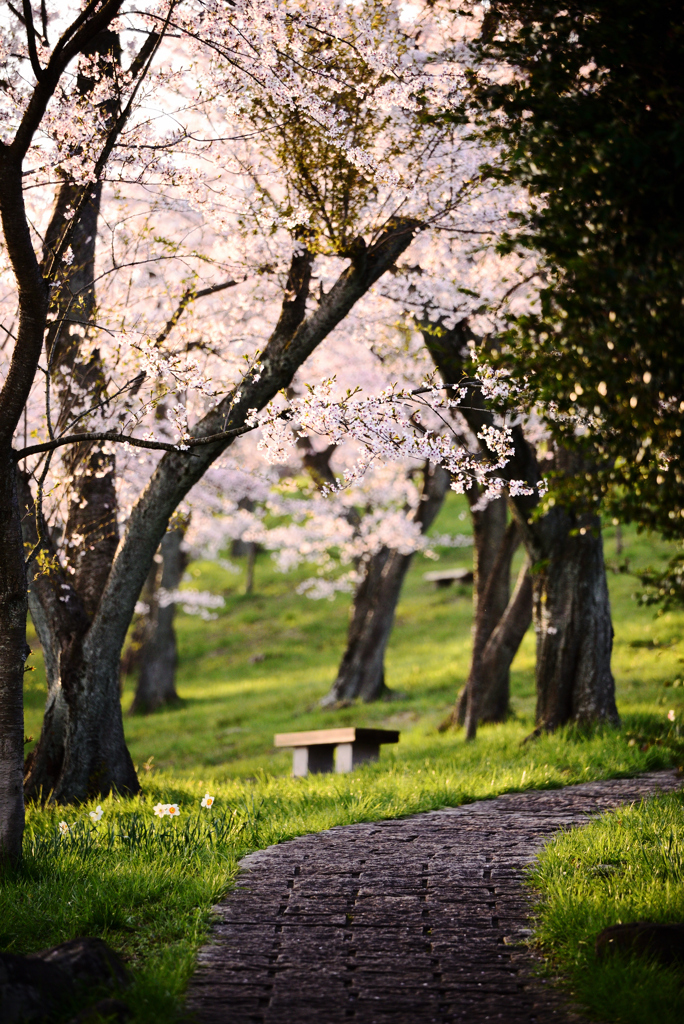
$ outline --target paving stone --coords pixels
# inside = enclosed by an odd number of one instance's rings
[[[530,791],[393,821],[338,827],[260,851],[245,858],[238,886],[217,908],[210,942],[200,951],[198,967],[188,990],[187,1007],[197,1024],[408,1024],[476,1024],[499,1021],[508,1024],[586,1024],[557,987],[535,974],[536,957],[523,943],[530,932],[530,894],[523,886],[525,868],[556,831],[585,823],[588,816],[655,793],[680,788],[682,782],[673,770],[549,791]]]

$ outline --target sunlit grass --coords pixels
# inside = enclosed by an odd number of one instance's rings
[[[29,952],[81,934],[99,935],[136,966],[136,982],[127,999],[141,1022],[171,1021],[176,1012],[213,904],[231,888],[239,858],[251,850],[336,825],[387,818],[454,805],[510,790],[560,786],[572,782],[629,774],[671,764],[670,749],[653,745],[644,751],[629,744],[615,729],[584,736],[568,731],[521,748],[521,724],[484,728],[476,745],[467,745],[457,738],[429,737],[416,728],[400,756],[386,750],[380,761],[347,776],[326,775],[297,779],[260,774],[254,780],[219,779],[204,770],[195,777],[150,771],[143,776],[144,794],[126,801],[112,797],[100,801],[104,813],[100,822],[92,823],[88,814],[94,807],[29,809],[25,861],[18,873],[5,877],[0,893],[1,945],[12,951]],[[177,820],[155,818],[153,808],[158,801],[179,803],[181,814]],[[206,791],[217,798],[210,811],[201,810],[200,801]],[[61,835],[59,821],[69,824],[69,833]]]
[[[324,711],[317,706],[333,679],[344,646],[349,600],[315,603],[294,593],[298,579],[276,573],[267,555],[258,556],[255,595],[243,595],[244,579],[207,562],[192,565],[192,585],[225,594],[226,605],[214,622],[178,615],[180,706],[145,717],[125,717],[126,735],[144,787],[141,798],[100,800],[105,814],[96,826],[88,818],[92,808],[29,810],[25,865],[0,888],[1,946],[14,951],[31,951],[81,934],[100,935],[134,964],[137,981],[127,998],[139,1022],[171,1024],[214,903],[231,887],[239,857],[254,849],[331,826],[414,813],[516,790],[626,775],[680,763],[684,756],[666,711],[684,715],[684,687],[670,685],[682,676],[683,613],[671,613],[658,619],[632,599],[637,583],[627,572],[609,572],[616,635],[614,665],[623,729],[585,733],[569,730],[521,746],[534,723],[534,634],[527,634],[512,670],[513,718],[504,725],[484,728],[470,746],[458,732],[437,732],[467,674],[471,637],[471,587],[436,590],[421,577],[435,565],[418,559],[409,573],[387,657],[387,674],[393,701]],[[272,748],[273,733],[338,725],[384,725],[402,730],[400,744],[383,748],[379,762],[347,775],[290,779],[291,754]],[[41,653],[36,649],[26,691],[26,733],[38,736],[45,694]],[[669,546],[625,530],[626,547],[618,562],[636,567],[666,556]],[[462,499],[452,496],[435,527],[441,532],[468,532]],[[469,549],[443,550],[440,567],[467,566],[473,556]],[[180,804],[180,820],[159,822],[151,808],[158,801]],[[607,561],[618,568],[613,532],[606,531]],[[217,798],[211,812],[201,811],[200,800],[207,790]],[[60,820],[76,826],[65,839],[57,838]],[[133,680],[128,679],[123,697],[124,709],[131,705]]]
[[[595,937],[608,925],[644,920],[661,923],[684,923],[684,800],[681,794],[660,797],[603,815],[599,820],[556,837],[546,848],[531,880],[542,896],[535,936],[542,949],[550,955],[553,967],[569,977],[576,997],[600,1019],[635,1024],[679,1024],[684,1018],[684,990],[681,971],[661,966],[648,958],[612,954],[607,961],[597,961],[594,950]]]

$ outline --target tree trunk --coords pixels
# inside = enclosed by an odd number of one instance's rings
[[[536,531],[541,557],[533,568],[533,602],[537,647],[536,679],[537,687],[536,732],[550,731],[566,723],[588,724],[592,722],[619,724],[611,665],[613,633],[599,516],[588,514],[575,517],[562,508],[553,508],[540,522]]]
[[[48,700],[39,743],[28,762],[25,783],[26,798],[61,803],[85,800],[113,792],[128,795],[138,792],[140,788],[133,764],[125,743],[119,693],[119,652],[100,648],[89,632],[80,644],[74,645],[69,657],[62,657],[60,665],[60,683]]]
[[[64,537],[64,550],[70,572],[65,573],[57,560],[45,521],[41,526],[42,551],[29,568],[31,614],[44,651],[48,686],[46,709],[39,742],[25,765],[25,797],[68,801],[69,795],[58,785],[67,750],[87,736],[83,752],[83,777],[86,781],[78,797],[105,795],[113,788],[123,792],[135,792],[140,788],[125,744],[119,699],[118,672],[115,703],[110,700],[109,681],[98,694],[97,679],[110,680],[110,666],[87,665],[83,646],[106,584],[118,543],[115,456],[103,453],[101,444],[86,442],[74,445],[62,456],[70,481],[69,505]],[[102,184],[96,183],[73,231],[74,260],[64,274],[56,305],[58,315],[46,336],[46,356],[57,406],[56,428],[63,431],[100,396],[106,376],[97,350],[86,363],[81,357],[82,333],[90,334],[95,307],[94,262]],[[67,180],[58,189],[44,247],[46,259],[61,234],[67,210],[78,202],[79,189]],[[24,540],[32,546],[37,540],[36,511],[27,478],[21,478]],[[94,42],[94,50],[119,55],[117,34],[105,32]],[[88,417],[79,419],[77,430],[88,430]],[[78,81],[82,91],[89,84]]]
[[[248,596],[252,594],[254,589],[254,576],[257,548],[256,542],[248,542],[247,548],[245,594]]]
[[[612,626],[599,519],[591,514],[576,515],[572,510],[555,507],[537,519],[532,515],[540,500],[536,488],[541,476],[533,448],[528,444],[519,425],[512,429],[514,456],[499,474],[505,480],[522,480],[535,487],[535,494],[510,496],[509,500],[532,565],[535,628],[537,632],[537,731],[553,729],[567,721],[619,723],[611,670]],[[469,330],[465,319],[452,329],[435,332],[433,325],[423,331],[424,340],[445,382],[457,383],[463,374]],[[471,394],[468,402],[460,410],[474,435],[495,421],[478,391]],[[470,675],[472,713],[468,721],[467,735],[474,738],[477,721],[475,713],[483,694],[474,692],[481,678],[479,670]],[[565,457],[557,468],[571,475],[578,469]]]
[[[64,572],[54,554],[47,526],[43,521],[41,530],[43,537],[42,564],[34,557],[29,566],[30,591],[29,598],[30,610],[44,653],[48,686],[46,706],[39,742],[25,764],[24,790],[26,799],[48,800],[64,803],[107,794],[113,790],[122,793],[139,792],[138,780],[125,743],[119,693],[119,658],[97,643],[89,643],[90,620],[80,594],[73,585],[73,576]],[[26,475],[19,478],[23,511],[22,527],[26,546],[32,548],[37,538],[36,512]]]
[[[513,521],[506,529],[478,602],[475,620],[472,657],[466,691],[466,708],[464,721],[467,739],[473,738],[478,724],[482,719],[482,713],[486,692],[490,694],[489,706],[505,701],[504,718],[508,711],[509,691],[509,665],[501,660],[497,661],[497,668],[501,670],[501,675],[488,679],[483,672],[482,657],[486,644],[500,621],[507,607],[510,588],[510,571],[511,561],[519,541],[516,525]],[[504,596],[507,604],[502,606]]]
[[[384,660],[385,652],[392,630],[396,609],[405,577],[413,556],[383,547],[369,559],[366,572],[356,592],[346,647],[336,679],[320,706],[326,707],[360,698],[365,702],[379,700],[389,692],[385,683]],[[421,532],[426,532],[440,510],[449,485],[449,474],[440,467],[432,467],[428,464],[425,468],[422,497],[414,518],[421,524]]]
[[[16,465],[9,446],[5,445],[0,452],[0,862],[7,860],[14,862],[20,858],[24,823],[24,803],[22,786],[24,725],[23,710],[24,665],[29,651],[26,639],[27,593],[20,515],[16,486]]]
[[[529,559],[527,558],[520,571],[514,592],[504,613],[486,643],[481,656],[480,670],[482,682],[479,699],[479,722],[499,722],[504,720],[509,712],[510,690],[510,667],[525,634],[532,620],[532,582]]]
[[[178,589],[187,564],[187,559],[182,547],[185,531],[183,526],[168,531],[161,543],[161,565],[155,562],[148,578],[148,584],[142,592],[142,598],[150,607],[146,614],[142,644],[138,653],[139,674],[135,697],[130,712],[148,713],[168,704],[178,703],[179,699],[175,686],[175,676],[177,664],[177,645],[174,623],[176,605],[172,602],[166,603],[163,596]]]
[[[474,553],[473,626],[472,631],[474,647],[478,636],[481,648],[486,643],[507,607],[510,595],[510,566],[517,544],[513,536],[507,536],[507,505],[504,497],[492,501],[482,510],[474,509],[480,493],[474,488],[469,496],[473,526]],[[500,669],[502,674],[492,684],[498,694],[505,694],[504,719],[508,711],[509,672],[502,662]],[[466,714],[468,684],[459,693],[452,718],[454,724],[464,724]],[[472,662],[468,677],[474,676],[474,667]],[[478,706],[483,707],[484,697],[482,693]],[[480,675],[481,684],[486,686],[487,680]],[[506,557],[500,557],[505,547]],[[471,661],[476,657],[474,649]]]

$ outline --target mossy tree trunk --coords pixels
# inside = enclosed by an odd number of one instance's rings
[[[168,598],[180,585],[187,563],[187,558],[183,544],[186,528],[184,524],[168,530],[160,546],[159,561],[154,562],[141,596],[148,609],[144,614],[141,646],[135,655],[138,668],[138,680],[131,713],[148,713],[166,705],[178,703],[179,699],[176,688],[177,650],[177,641],[174,623],[176,604]]]

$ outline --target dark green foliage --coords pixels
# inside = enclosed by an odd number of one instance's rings
[[[640,573],[640,578],[645,590],[638,595],[641,603],[648,605],[660,604],[659,614],[672,608],[684,605],[684,553],[678,552],[668,563],[665,569],[649,567]]]
[[[677,538],[684,534],[684,484],[681,472],[684,375],[684,27],[681,4],[670,0],[595,0],[589,3],[514,2],[492,2],[478,47],[483,70],[472,82],[472,94],[486,135],[503,147],[499,164],[488,169],[495,178],[529,188],[532,204],[501,244],[505,250],[536,250],[542,255],[545,277],[539,312],[513,320],[500,358],[513,362],[518,375],[527,374],[558,444],[579,450],[585,460],[580,472],[565,484],[564,498],[592,506],[603,498],[618,515]],[[509,80],[495,84],[483,72],[490,61],[509,63],[517,73]],[[586,429],[578,434],[577,416]]]

